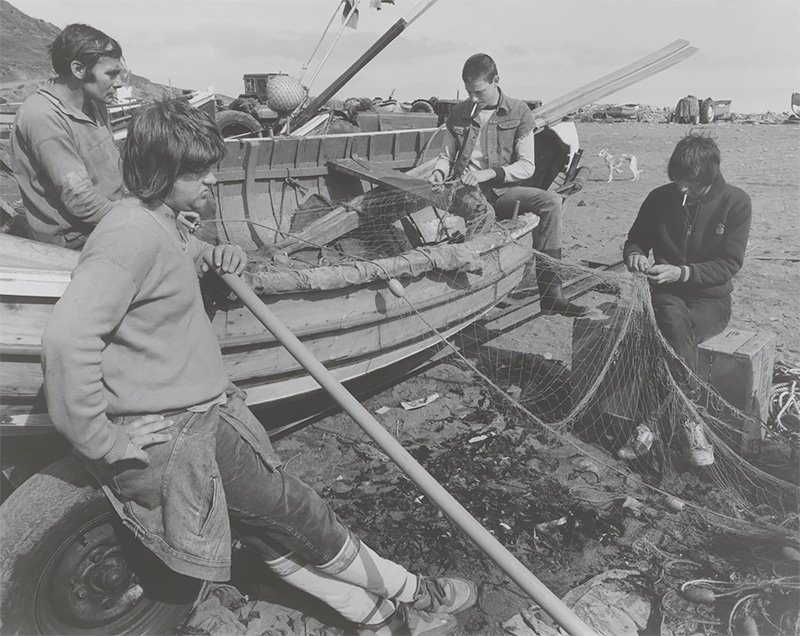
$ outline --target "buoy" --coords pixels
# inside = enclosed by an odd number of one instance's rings
[[[675,512],[679,512],[683,510],[685,503],[681,500],[677,498],[672,496],[668,496],[665,500],[666,505]]]
[[[405,290],[403,286],[400,281],[394,278],[390,278],[388,282],[388,287],[392,294],[399,298],[403,298],[405,295]]]
[[[716,597],[713,591],[707,588],[689,585],[681,588],[680,592],[683,597],[687,600],[694,603],[710,604],[714,604]]]
[[[796,562],[800,562],[800,551],[790,546],[784,546],[782,549],[782,554],[785,559]]]

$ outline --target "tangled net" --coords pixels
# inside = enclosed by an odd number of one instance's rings
[[[375,189],[345,203],[333,203],[289,185],[271,194],[273,218],[262,214],[259,222],[245,220],[257,242],[251,281],[264,293],[281,293],[328,281],[331,289],[398,278],[410,287],[424,278],[462,296],[477,286],[483,274],[499,263],[504,242],[524,253],[520,266],[505,273],[516,285],[511,294],[495,285],[494,309],[462,330],[455,340],[436,330],[421,305],[429,299],[399,299],[419,320],[419,341],[436,335],[449,363],[483,391],[485,412],[503,415],[500,431],[487,422],[487,439],[511,430],[516,441],[520,429],[553,457],[570,457],[598,477],[591,487],[576,485],[558,491],[574,504],[594,506],[601,521],[620,510],[612,501],[633,509],[639,502],[679,510],[683,523],[710,537],[724,536],[775,547],[769,558],[781,563],[795,559],[800,521],[797,469],[792,462],[766,471],[757,453],[743,456],[742,431],[753,428],[754,416],[729,404],[675,354],[656,325],[646,277],[622,271],[610,271],[554,260],[532,248],[529,234],[516,238],[477,190],[451,185],[436,193],[426,186],[400,192]],[[700,597],[694,623],[715,631],[734,633],[748,621],[797,633],[798,614],[790,605],[800,587],[797,575],[753,570],[738,581],[705,576],[686,562],[678,579],[673,566],[681,557],[661,555],[671,587],[662,591],[664,615],[675,612],[675,598]],[[567,319],[560,317],[532,320],[539,315],[536,269],[544,267],[556,270],[562,282],[580,296],[580,303],[596,308],[601,317]],[[798,370],[779,367],[771,398],[769,421],[758,423],[779,440],[798,442]],[[682,423],[695,421],[714,447],[715,464],[697,470],[686,461]],[[546,512],[521,504],[527,511],[495,527],[499,536],[517,537],[548,521]],[[655,438],[647,455],[626,462],[615,455],[640,423],[648,425]],[[353,226],[326,244],[315,243],[308,233],[337,209]],[[295,196],[293,218],[283,219],[275,202],[281,202]],[[704,600],[728,599],[725,611],[703,612]],[[302,282],[285,288],[274,282],[287,274]],[[449,248],[464,250],[445,265],[442,255]],[[489,503],[475,514],[492,524]],[[295,242],[290,258],[280,251],[287,240]],[[225,221],[216,220],[220,234],[228,231]],[[480,241],[495,236],[490,249]],[[556,461],[553,474],[566,469]],[[334,272],[339,279],[331,283],[326,276]],[[503,457],[512,456],[514,442]]]

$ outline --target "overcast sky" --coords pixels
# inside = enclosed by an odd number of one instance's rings
[[[440,0],[414,23],[341,91],[339,97],[361,96],[386,97],[394,90],[399,99],[464,96],[459,74],[465,58],[478,50],[492,55],[498,63],[502,87],[511,96],[549,101],[683,37],[701,50],[694,56],[670,69],[602,100],[606,103],[634,102],[671,107],[685,94],[732,100],[732,110],[743,113],[768,110],[787,111],[792,91],[800,91],[800,2],[794,0],[503,0]],[[280,71],[300,75],[340,1],[330,0],[10,0],[20,11],[62,27],[72,22],[86,22],[119,40],[131,70],[154,81],[184,88],[204,89],[213,85],[215,91],[234,97],[242,91],[242,73]],[[399,18],[409,18],[417,0],[396,0],[379,11],[368,8],[369,0],[362,0],[357,31],[346,29],[311,90],[318,94]],[[339,24],[338,18],[321,51],[325,51]],[[304,79],[308,81],[318,65],[312,60]]]

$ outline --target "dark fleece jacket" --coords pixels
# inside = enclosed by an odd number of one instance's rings
[[[742,189],[727,184],[721,176],[699,203],[682,205],[683,195],[673,182],[652,191],[642,205],[624,246],[623,257],[626,262],[629,255],[637,253],[648,255],[652,249],[656,264],[668,264],[685,266],[682,281],[658,286],[658,291],[684,297],[723,297],[733,290],[732,278],[742,266],[751,224],[751,199]]]

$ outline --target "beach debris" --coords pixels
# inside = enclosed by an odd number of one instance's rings
[[[685,505],[684,501],[676,497],[672,496],[667,496],[665,499],[665,504],[671,509],[676,512],[682,511]]]
[[[377,414],[382,415],[389,412],[391,408],[387,406],[382,406],[375,410],[376,415]]]
[[[425,397],[416,400],[408,401],[402,401],[401,404],[402,408],[406,410],[412,410],[421,408],[430,404],[441,396],[435,392]]]
[[[483,441],[498,434],[497,431],[491,431],[485,434],[481,434],[473,437],[468,440],[468,443],[472,444]]]
[[[549,521],[537,524],[534,526],[536,531],[543,531],[548,530],[559,527],[564,525],[568,522],[568,518],[565,516]]]

